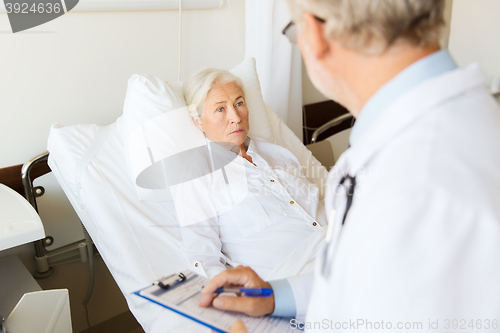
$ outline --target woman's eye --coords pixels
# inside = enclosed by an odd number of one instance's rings
[[[239,102],[235,105],[239,107],[243,105],[243,102]]]
[[[224,112],[222,111],[224,110],[222,106],[221,108],[217,109],[217,112]]]

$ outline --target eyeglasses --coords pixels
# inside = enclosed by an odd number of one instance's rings
[[[282,33],[289,39],[292,44],[296,44],[297,42],[297,31],[295,23],[293,21],[289,21],[291,22],[283,29]],[[325,20],[316,16],[314,16],[316,20],[322,23],[325,23]]]

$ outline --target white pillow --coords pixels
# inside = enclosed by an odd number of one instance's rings
[[[268,117],[265,104],[262,96],[260,84],[257,73],[255,58],[246,58],[241,64],[229,71],[238,77],[242,80],[245,98],[249,112],[249,136],[262,138],[267,141],[275,143],[275,139],[272,133],[271,123]]]
[[[159,138],[155,135],[162,127],[168,138],[179,139],[179,132],[175,131],[180,128],[181,132],[196,132],[197,128],[190,122],[179,124],[167,118],[171,114],[177,114],[186,107],[180,85],[166,83],[157,77],[135,74],[129,80],[124,105],[122,120],[123,124],[123,136],[125,151],[125,155],[128,171],[138,195],[141,200],[170,200],[169,192],[162,188],[149,188],[137,185],[137,179],[142,172],[161,158],[155,152],[155,147],[161,143]],[[157,179],[158,183],[164,183],[161,179]],[[171,143],[175,145],[176,141]]]
[[[182,94],[181,86],[177,83],[167,83],[156,77],[144,75],[133,75],[129,80],[125,99],[123,117],[123,136],[127,163],[132,181],[141,200],[152,200],[156,201],[171,200],[171,196],[166,181],[159,170],[161,161],[170,156],[204,145],[205,141],[203,133],[194,124],[188,113]],[[242,80],[245,97],[249,112],[249,137],[259,137],[271,142],[275,142],[270,122],[262,96],[254,58],[247,58],[240,65],[229,71]],[[155,177],[147,177],[150,171]]]

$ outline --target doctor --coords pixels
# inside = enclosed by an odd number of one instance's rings
[[[305,275],[278,281],[264,282],[249,268],[241,267],[221,273],[206,286],[200,305],[240,311],[253,315],[269,314],[292,317],[291,326],[313,331],[397,329],[411,331],[499,331],[500,324],[500,108],[485,87],[486,79],[476,64],[459,69],[447,51],[439,50],[440,33],[443,26],[444,0],[288,0],[293,20],[284,33],[294,42],[295,34],[312,81],[323,94],[347,107],[357,120],[350,137],[350,148],[342,155],[329,176],[325,201],[330,230],[312,276]],[[229,284],[274,288],[274,297],[260,299],[248,297],[215,297],[214,289]],[[233,332],[246,332],[241,322],[233,324]]]

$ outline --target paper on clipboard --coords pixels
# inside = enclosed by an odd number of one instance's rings
[[[190,271],[182,272],[186,277],[183,282],[173,285],[167,289],[163,289],[157,285],[146,288],[135,293],[135,294],[186,317],[217,332],[225,333],[230,331],[230,327],[236,320],[241,319],[245,324],[249,332],[275,333],[290,332],[297,332],[291,328],[289,319],[284,318],[267,316],[261,317],[252,317],[236,312],[218,310],[212,307],[204,308],[198,306],[201,296],[201,288],[208,283],[209,280]]]

